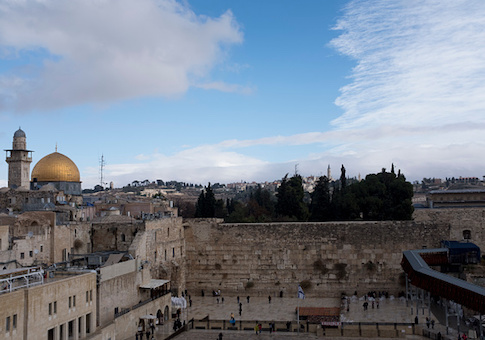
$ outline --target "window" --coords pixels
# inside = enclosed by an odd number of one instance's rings
[[[29,257],[33,257],[33,251],[29,251]]]
[[[94,291],[90,290],[90,301],[92,301],[92,292]]]
[[[167,259],[167,250],[165,249],[164,253],[165,257],[165,262]]]
[[[125,234],[121,234],[121,241],[124,242],[126,241],[126,237]]]
[[[17,328],[17,314],[14,314],[13,316],[12,327],[14,330]]]
[[[76,297],[74,294],[73,299],[73,307],[77,306],[76,305]]]
[[[172,248],[173,257],[175,257],[175,248]]]
[[[25,258],[25,256],[24,252],[21,252],[20,254],[20,258],[23,259]]]
[[[86,291],[86,302],[87,304],[89,300],[88,291]]]
[[[463,230],[463,238],[467,240],[470,239],[471,239],[471,230]]]
[[[43,252],[43,245],[41,245],[40,248],[40,252]]]
[[[10,330],[10,316],[6,317],[6,332],[9,332]]]
[[[57,301],[55,301],[54,304],[54,308],[53,311],[55,315],[57,312]]]
[[[52,315],[52,303],[49,303],[49,315]]]
[[[71,308],[71,299],[73,298],[69,297],[68,308]]]

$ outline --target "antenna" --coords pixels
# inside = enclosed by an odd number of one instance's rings
[[[100,184],[104,189],[104,185],[107,183],[104,183],[103,170],[105,166],[104,156],[102,153],[99,164],[100,164]]]

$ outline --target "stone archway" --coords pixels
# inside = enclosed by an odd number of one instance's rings
[[[156,315],[157,316],[157,320],[159,325],[162,325],[164,320],[164,316],[161,310],[159,308]]]

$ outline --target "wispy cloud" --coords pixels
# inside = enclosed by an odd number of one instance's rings
[[[357,63],[350,78],[352,82],[341,89],[341,95],[335,102],[344,110],[344,114],[333,122],[336,127],[343,128],[391,125],[433,126],[456,123],[465,120],[476,122],[485,122],[483,95],[485,91],[485,65],[483,57],[485,53],[485,3],[481,1],[424,1],[406,0],[396,1],[351,1],[335,28],[344,32],[330,43],[342,53],[355,59]]]
[[[127,0],[75,0],[69,1],[51,0],[7,1],[0,3],[0,55],[10,58],[20,58],[27,52],[38,60],[35,71],[21,73],[18,68],[0,76],[0,105],[20,112],[35,109],[48,109],[87,103],[100,103],[143,96],[176,96],[184,93],[194,80],[207,75],[214,65],[224,60],[226,47],[242,42],[243,36],[233,14],[229,11],[216,18],[197,16],[189,7],[172,0],[142,0],[134,2]]]

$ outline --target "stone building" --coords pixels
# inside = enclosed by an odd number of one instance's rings
[[[69,226],[56,224],[56,213],[49,211],[29,212],[16,216],[10,216],[6,215],[0,216],[0,236],[2,245],[0,247],[0,268],[8,269],[20,267],[24,267],[43,264],[48,265],[59,262],[67,261],[72,245],[71,246]]]
[[[69,272],[61,273],[57,271],[53,277],[39,280],[34,277],[45,274],[41,271],[31,272],[27,269],[18,269],[0,273],[0,283],[5,284],[5,276],[10,278],[8,282],[12,282],[11,276],[21,279],[28,276],[31,283],[26,287],[9,291],[8,287],[0,291],[0,321],[0,337],[7,339],[46,339],[50,340],[71,339],[83,339],[92,334],[96,329],[96,273]]]
[[[447,208],[470,207],[485,207],[485,189],[475,188],[477,189],[465,189],[443,190],[433,190],[428,193],[427,198],[428,208]]]

